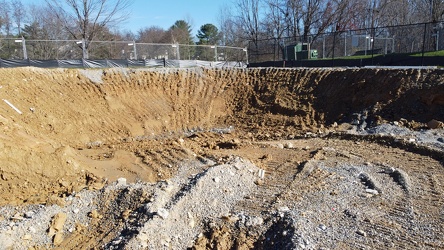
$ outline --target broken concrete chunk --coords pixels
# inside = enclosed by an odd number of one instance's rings
[[[168,210],[164,209],[165,208],[160,208],[159,210],[158,208],[157,215],[159,215],[162,219],[166,219],[169,215],[169,214]]]

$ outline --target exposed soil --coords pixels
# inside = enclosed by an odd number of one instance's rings
[[[329,249],[444,249],[444,129],[444,71],[437,69],[205,69],[122,69],[88,70],[19,68],[0,70],[0,148],[0,249]]]

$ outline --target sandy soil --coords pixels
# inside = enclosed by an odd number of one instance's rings
[[[440,69],[275,69],[162,69],[150,70],[126,69],[85,70],[21,68],[17,69],[0,69],[0,148],[0,249],[187,249],[331,249],[444,248],[444,171],[443,167],[444,75]]]

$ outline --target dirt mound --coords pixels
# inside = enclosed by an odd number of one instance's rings
[[[92,248],[120,249],[146,246],[152,248],[238,248],[276,249],[333,247],[443,247],[439,225],[444,190],[441,185],[444,137],[442,129],[424,131],[429,121],[444,122],[444,74],[440,69],[280,69],[270,68],[248,69],[121,69],[87,70],[20,68],[16,69],[0,69],[0,123],[2,127],[0,159],[0,243],[15,248],[27,247],[46,248],[57,246],[65,249]],[[63,224],[57,219],[60,213],[67,215]]]

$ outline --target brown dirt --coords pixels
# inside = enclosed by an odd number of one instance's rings
[[[368,206],[395,214],[411,205],[417,214],[426,213],[430,216],[423,220],[435,224],[442,223],[442,208],[444,198],[442,152],[384,136],[347,136],[342,133],[350,128],[356,113],[365,116],[366,124],[370,126],[396,121],[403,126],[414,129],[424,129],[429,120],[444,121],[444,75],[442,70],[337,69],[239,69],[87,70],[20,68],[16,69],[0,69],[0,99],[9,101],[20,111],[21,115],[4,101],[0,102],[0,124],[2,129],[0,144],[0,205],[58,204],[64,206],[66,196],[84,189],[99,190],[122,176],[130,182],[145,182],[154,183],[174,177],[181,162],[196,159],[211,159],[216,161],[235,155],[247,159],[266,171],[267,177],[263,183],[259,183],[257,193],[237,204],[235,208],[260,217],[285,205],[302,210],[310,208],[305,202],[307,196],[314,197],[324,191],[330,194],[327,199],[335,199],[335,189],[339,182],[334,176],[342,175],[332,169],[343,164],[390,166],[402,169],[416,185],[411,194],[398,192],[394,196],[405,202],[393,204],[383,198],[369,202],[351,200],[356,211]],[[226,220],[216,220],[195,242],[194,249],[270,249],[272,244],[276,249],[285,248],[286,239],[265,240],[267,233],[273,235],[273,226],[290,227],[283,217],[276,221],[266,221],[269,231],[251,231]],[[80,229],[66,238],[59,247],[66,249],[101,247],[113,239],[118,233],[112,229],[124,226],[126,219],[111,217],[115,208],[104,202],[118,199],[115,194],[103,199],[98,212],[105,218],[94,218],[89,227]],[[444,234],[442,228],[430,239],[421,243],[421,234],[413,234],[400,223],[388,223],[379,217],[361,225],[369,233],[365,240],[354,242],[344,239],[338,241],[336,247],[366,247],[382,248],[386,243],[371,242],[382,231],[392,235],[394,247],[443,247],[443,243],[434,238]],[[133,202],[121,203],[118,212],[135,210],[149,198],[150,194],[132,190],[129,195]],[[310,164],[321,161],[326,166],[315,168],[304,174]],[[313,211],[307,211],[306,218],[311,219]],[[325,225],[329,217],[323,212]]]

